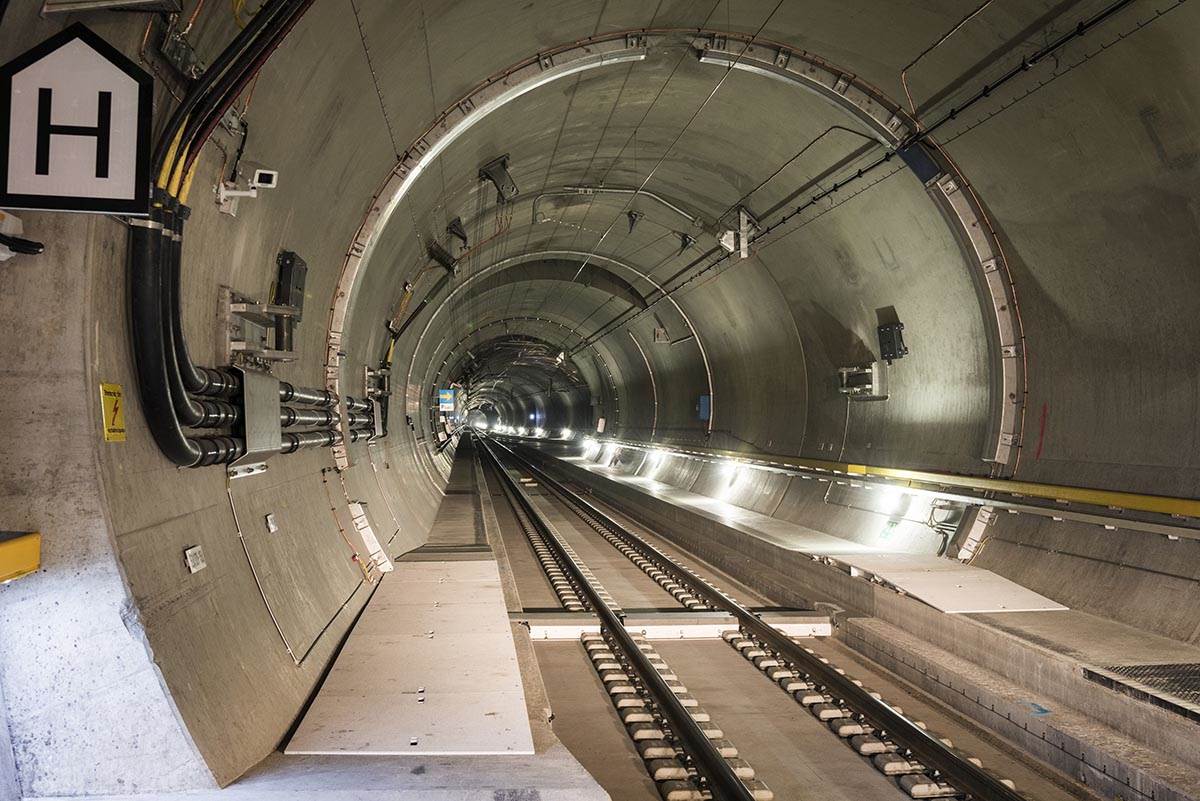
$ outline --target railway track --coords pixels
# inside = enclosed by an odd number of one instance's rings
[[[721,613],[735,622],[723,636],[728,648],[745,658],[746,670],[737,680],[769,683],[780,696],[772,715],[808,716],[825,727],[832,742],[842,742],[863,766],[886,779],[888,787],[877,797],[950,798],[1013,801],[1025,798],[1009,780],[984,767],[979,759],[932,732],[811,647],[788,636],[679,557],[673,556],[506,444],[492,438],[482,438],[482,450],[499,481],[530,546],[565,610],[590,612],[600,622],[599,634],[584,633],[583,647],[661,797],[673,801],[708,798],[768,801],[776,797],[768,776],[761,776],[697,696],[680,680],[680,674],[646,638],[626,628],[624,611],[549,518],[545,497],[576,517],[577,528],[585,527],[641,571],[687,612]]]

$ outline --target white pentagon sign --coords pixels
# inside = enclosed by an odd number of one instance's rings
[[[143,70],[85,26],[77,22],[0,68],[0,207],[121,214],[139,216],[149,212],[151,128],[153,81]]]

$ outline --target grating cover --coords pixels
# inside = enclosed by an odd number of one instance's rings
[[[1169,710],[1200,723],[1200,663],[1172,663],[1162,664],[1119,665],[1085,669],[1087,678],[1119,691]]]

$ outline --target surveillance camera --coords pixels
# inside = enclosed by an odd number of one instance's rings
[[[251,189],[273,189],[277,187],[279,173],[278,171],[263,169],[255,169],[252,177],[248,184]]]

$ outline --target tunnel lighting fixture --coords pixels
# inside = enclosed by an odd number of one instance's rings
[[[541,438],[545,436],[545,430],[539,427],[534,429],[533,437],[537,438]]]
[[[563,439],[572,439],[575,433],[569,428],[563,428],[560,433],[560,437]]]
[[[893,515],[902,511],[903,503],[906,497],[905,493],[900,490],[895,488],[888,487],[881,490],[881,502],[878,508],[881,514],[889,515]]]
[[[665,462],[668,455],[666,451],[660,448],[654,448],[649,451],[648,462],[648,468],[644,475],[646,478],[655,479],[659,470]]]

